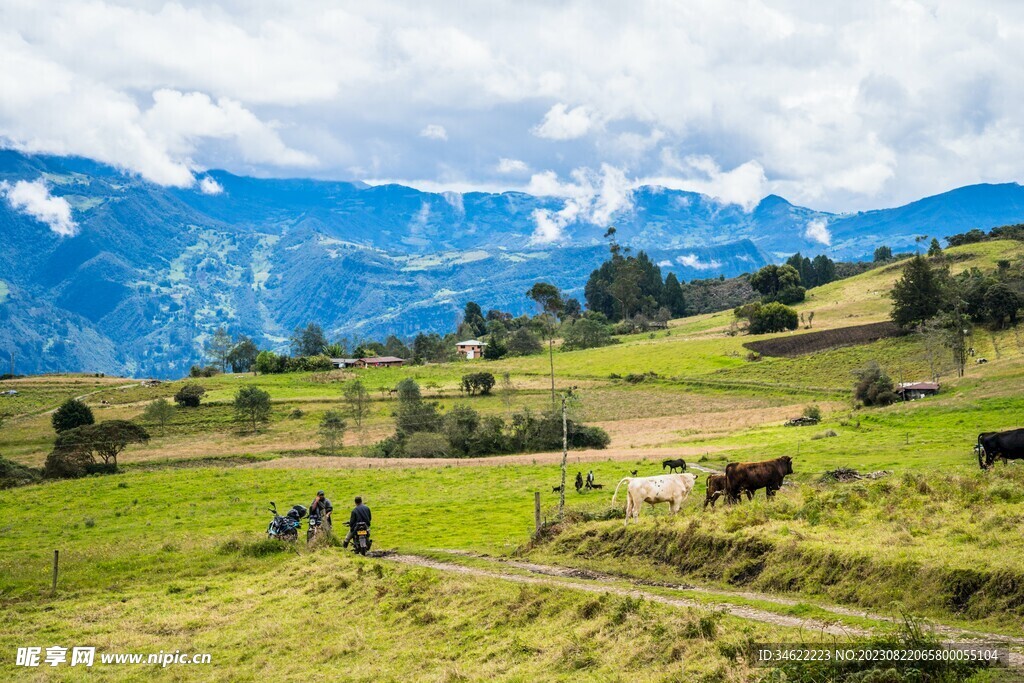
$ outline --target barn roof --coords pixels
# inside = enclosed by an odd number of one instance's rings
[[[938,391],[940,387],[939,383],[929,382],[910,382],[906,383],[902,383],[898,386],[897,391],[912,390],[934,391]]]
[[[365,363],[378,363],[401,362],[405,362],[405,359],[400,358],[392,356],[380,356],[378,357],[371,357],[361,358],[360,360]]]

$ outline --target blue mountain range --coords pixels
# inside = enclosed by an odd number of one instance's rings
[[[207,174],[224,190],[217,194],[158,186],[91,160],[0,152],[0,188],[43,179],[52,195],[66,199],[79,229],[74,237],[61,237],[42,222],[0,198],[0,354],[14,353],[18,372],[87,371],[163,377],[179,376],[202,358],[202,347],[217,326],[255,338],[262,347],[285,348],[291,329],[318,321],[331,337],[367,338],[453,330],[466,300],[517,313],[532,310],[524,292],[538,279],[552,282],[579,299],[589,273],[607,257],[606,226],[579,220],[566,226],[563,239],[553,245],[534,242],[535,210],[559,211],[564,200],[521,193],[430,193],[403,186],[300,179],[257,179],[216,171]],[[845,259],[868,258],[875,247],[912,248],[918,235],[940,236],[1024,221],[1024,188],[1016,184],[968,186],[898,207],[841,216],[798,206],[769,195],[751,211],[695,193],[648,186],[633,190],[629,207],[612,216],[620,244],[647,251],[654,261],[684,280],[741,274],[799,251]]]

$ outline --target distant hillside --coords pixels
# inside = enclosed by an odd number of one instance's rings
[[[549,280],[580,299],[587,275],[606,257],[605,226],[580,221],[566,226],[565,240],[553,245],[533,244],[534,211],[562,209],[562,199],[515,193],[428,193],[396,185],[372,187],[359,183],[291,179],[253,179],[214,171],[210,175],[224,190],[218,194],[159,187],[84,159],[29,156],[0,150],[0,182],[45,179],[52,194],[67,199],[81,231],[75,237],[60,237],[40,222],[0,200],[0,322],[0,352],[15,351],[19,372],[74,370],[177,377],[201,357],[202,344],[219,324],[253,337],[263,346],[282,346],[294,326],[316,320],[333,336],[411,335],[422,330],[451,330],[465,300],[516,312],[529,310],[524,293],[538,279]],[[880,241],[899,248],[923,232],[939,236],[1023,219],[1024,191],[1017,185],[965,188],[897,209],[840,217],[796,206],[779,197],[767,197],[751,212],[693,193],[646,186],[632,192],[630,206],[612,217],[622,244],[647,250],[652,259],[684,280],[742,274],[797,251],[844,257],[868,255]],[[829,249],[806,235],[810,222],[827,226],[836,247]]]

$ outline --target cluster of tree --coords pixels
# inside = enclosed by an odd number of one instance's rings
[[[439,410],[437,403],[424,400],[419,387],[412,379],[405,379],[397,385],[398,403],[394,413],[396,429],[395,435],[375,444],[373,454],[378,457],[469,457],[520,452],[532,452],[560,449],[562,444],[562,416],[553,412],[536,415],[527,409],[514,414],[509,422],[499,416],[482,416],[469,406],[460,405],[443,414]],[[584,426],[570,420],[568,424],[569,444],[576,448],[605,448],[610,441],[608,434],[599,428]]]
[[[292,372],[306,372],[329,371],[334,367],[330,356],[323,354],[300,356],[279,355],[272,351],[264,350],[257,355],[253,370],[261,374],[276,374]]]
[[[663,281],[660,269],[643,250],[632,256],[629,248],[620,246],[615,239],[615,229],[610,227],[605,236],[610,238],[610,258],[591,273],[584,290],[588,311],[603,313],[609,321],[616,322],[633,318],[637,313],[653,318],[661,308],[667,309],[671,315],[680,316],[685,313],[685,301],[676,276],[671,272],[667,280]]]
[[[817,255],[813,259],[803,256],[798,252],[786,260],[786,265],[793,267],[798,273],[801,285],[807,289],[827,284],[838,279],[836,263],[824,255]]]
[[[52,422],[57,434],[53,449],[46,459],[43,472],[44,478],[75,478],[95,473],[112,473],[117,471],[117,456],[130,444],[149,442],[150,435],[143,427],[125,420],[111,420],[95,423],[91,410],[83,402],[72,399],[67,401],[53,414]]]
[[[993,228],[987,233],[982,230],[976,228],[964,233],[953,235],[946,238],[948,245],[952,247],[987,241],[1004,239],[1011,240],[1024,241],[1024,224],[1014,224]]]
[[[770,264],[762,268],[751,276],[750,283],[754,290],[761,294],[762,303],[778,302],[784,304],[795,304],[805,300],[805,291],[799,271],[792,265],[786,264],[781,266]]]
[[[205,353],[213,362],[213,367],[222,372],[226,372],[230,366],[232,372],[242,373],[251,371],[259,350],[254,341],[245,335],[240,335],[235,339],[221,326],[214,333],[205,345]],[[193,374],[192,376],[212,376],[212,374]],[[195,372],[198,366],[194,366],[192,371]],[[200,373],[205,370],[199,367]]]
[[[986,273],[977,268],[968,269],[956,276],[951,275],[947,266],[933,264],[922,255],[917,255],[908,262],[891,293],[893,304],[891,315],[893,321],[902,328],[924,334],[939,335],[944,345],[952,352],[954,363],[959,374],[963,375],[972,324],[986,324],[997,329],[1016,324],[1024,301],[1024,278],[1020,274],[1020,269],[1011,269],[1009,261],[1001,261],[994,273]]]

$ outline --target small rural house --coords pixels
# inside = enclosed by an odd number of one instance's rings
[[[478,340],[472,339],[466,341],[458,342],[456,345],[457,353],[469,360],[482,358],[484,349],[487,344]]]
[[[939,392],[940,384],[932,382],[910,382],[908,383],[902,383],[898,385],[895,391],[902,399],[906,401],[919,399],[934,395]]]
[[[356,367],[360,360],[361,359],[345,358],[332,358],[331,361],[334,368],[339,369],[344,369],[352,367]]]
[[[379,357],[360,358],[358,367],[401,367],[405,362],[405,360],[397,357],[389,356],[383,356]]]

